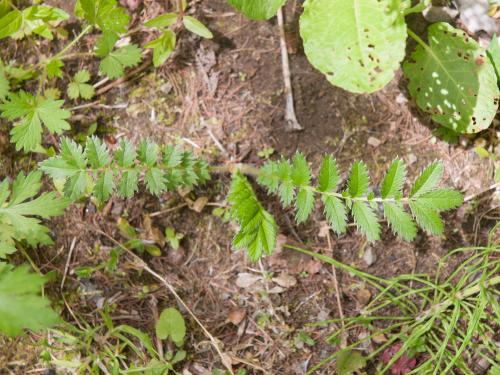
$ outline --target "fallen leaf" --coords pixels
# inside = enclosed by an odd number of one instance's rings
[[[245,288],[244,289],[248,288],[256,283],[261,280],[261,276],[252,274],[250,273],[239,273],[236,280],[236,285],[241,288]]]
[[[232,323],[237,326],[238,325],[245,319],[246,315],[246,310],[243,308],[236,308],[231,310],[228,314],[228,318],[226,319]]]
[[[371,292],[367,289],[362,288],[364,289],[359,289],[356,293],[356,298],[360,306],[363,306],[367,305],[371,298]]]
[[[368,138],[367,143],[371,146],[375,148],[379,147],[380,146],[382,142],[377,138],[371,136],[371,137]]]
[[[196,212],[200,214],[208,202],[208,197],[204,196],[197,198],[192,204],[190,208]]]
[[[277,277],[273,278],[272,280],[280,286],[285,288],[289,288],[294,286],[298,283],[297,282],[296,278],[286,273],[282,273]]]

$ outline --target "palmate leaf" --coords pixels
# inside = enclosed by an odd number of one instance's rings
[[[409,60],[403,66],[405,74],[409,80],[409,91],[419,107],[432,115],[432,119],[441,125],[459,133],[475,133],[489,127],[497,111],[500,93],[497,84],[497,79],[492,62],[486,57],[486,53],[477,42],[467,36],[462,30],[454,28],[446,23],[435,23],[428,28],[429,46],[419,39],[419,44]]]
[[[240,229],[233,241],[234,248],[246,248],[250,259],[255,262],[265,254],[270,255],[275,248],[277,235],[277,227],[274,219],[262,206],[257,199],[253,190],[247,179],[239,171],[233,175],[230,191],[228,197],[228,201],[231,205],[231,214],[240,226]]]
[[[67,91],[68,95],[71,99],[77,99],[80,97],[83,99],[91,99],[94,95],[95,91],[93,86],[87,83],[90,79],[90,73],[85,69],[77,72],[74,77],[72,82],[69,83]]]
[[[120,48],[112,51],[103,58],[99,66],[99,70],[100,74],[106,75],[108,78],[113,79],[123,76],[125,68],[137,66],[140,62],[142,58],[141,51],[139,47],[133,44]]]
[[[13,268],[6,264],[0,262],[0,332],[9,336],[14,336],[18,335],[25,329],[38,330],[50,327],[59,321],[57,314],[50,309],[48,300],[39,295],[41,288],[44,284],[45,280],[42,276],[28,272],[27,267],[22,266],[17,268]]]
[[[52,133],[60,134],[65,130],[69,130],[71,125],[66,121],[71,115],[70,111],[61,108],[65,101],[48,99],[43,97],[36,97],[21,90],[17,93],[10,94],[9,99],[0,105],[1,116],[9,120],[18,120],[11,131],[12,142],[16,144],[16,150],[33,151],[40,147],[41,143],[43,129],[42,124]]]
[[[237,10],[241,12],[247,17],[254,20],[266,20],[271,18],[275,16],[279,8],[285,4],[287,0],[228,0],[229,4],[236,8]]]
[[[331,83],[346,90],[357,93],[369,93],[383,88],[393,77],[405,55],[406,39],[406,25],[401,11],[392,5],[392,0],[307,0],[304,4],[304,11],[300,19],[300,33],[304,43],[305,54],[312,65],[324,74]]]
[[[90,24],[98,26],[101,30],[105,32],[122,33],[126,32],[129,21],[129,17],[124,7],[119,7],[116,0],[78,0],[75,6],[75,14],[80,17],[84,17]]]
[[[42,225],[38,218],[49,218],[55,216],[61,215],[68,203],[67,200],[59,198],[53,192],[37,195],[41,186],[41,172],[33,172],[26,175],[20,173],[13,182],[10,190],[8,180],[5,180],[0,183],[0,259],[5,258],[9,254],[15,253],[15,241],[27,241],[31,246],[35,246],[39,244],[48,244],[52,243],[48,235],[49,229]]]

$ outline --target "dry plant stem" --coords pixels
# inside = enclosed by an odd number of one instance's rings
[[[296,117],[294,106],[293,91],[292,92],[291,77],[288,55],[285,37],[283,14],[282,8],[279,8],[277,15],[278,23],[280,35],[280,47],[281,51],[282,67],[285,90],[286,102],[286,113],[285,111],[286,129],[288,131],[298,131],[303,130]]]
[[[222,352],[217,341],[196,316],[189,307],[177,293],[173,286],[166,281],[162,276],[150,268],[142,259],[105,232],[95,227],[96,231],[107,238],[121,248],[134,259],[141,268],[162,283],[174,296],[198,325],[209,340],[221,359],[221,362],[231,375],[234,375],[231,364],[229,360],[230,356]]]
[[[464,203],[470,201],[483,194],[491,190],[495,190],[499,188],[500,188],[500,183],[496,183],[483,190],[476,193],[470,195],[464,198]]]
[[[343,328],[341,336],[341,347],[344,348],[347,346],[347,337],[345,329],[344,317],[342,305],[340,298],[340,294],[335,266],[332,263],[332,268],[334,287],[335,288],[336,300],[339,311],[339,316],[341,319],[341,324]],[[331,242],[330,232],[328,229],[327,236],[327,240],[329,252],[331,257],[333,257],[333,248]]]

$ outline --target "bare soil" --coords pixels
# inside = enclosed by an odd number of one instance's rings
[[[97,134],[105,136],[110,145],[123,135],[136,140],[147,136],[160,143],[176,142],[217,163],[242,162],[260,165],[266,160],[258,154],[269,147],[274,150],[270,158],[304,152],[316,172],[323,154],[333,154],[345,172],[355,159],[368,163],[374,187],[380,182],[391,160],[399,155],[408,163],[410,181],[432,160],[439,159],[445,163],[445,184],[463,191],[466,196],[477,194],[492,184],[493,162],[478,156],[473,149],[475,144],[495,145],[498,140],[495,127],[474,137],[461,139],[457,145],[449,144],[433,135],[434,126],[409,101],[401,73],[387,88],[371,95],[354,95],[332,86],[306,61],[296,27],[301,5],[293,1],[287,8],[287,31],[297,117],[304,130],[293,134],[285,131],[283,85],[277,24],[273,21],[257,22],[246,20],[222,0],[202,0],[193,5],[197,16],[214,32],[214,40],[205,41],[184,31],[178,36],[180,44],[171,61],[156,71],[149,68],[107,91],[99,100],[112,109],[97,105],[74,112],[76,132],[85,132],[94,121],[98,123]],[[248,373],[300,374],[336,349],[324,342],[334,327],[311,328],[306,324],[340,316],[335,293],[335,278],[331,267],[285,249],[257,264],[250,263],[243,253],[231,250],[232,226],[211,213],[214,208],[224,208],[229,176],[217,176],[208,185],[188,193],[186,197],[170,193],[158,200],[145,194],[127,202],[115,199],[101,210],[88,201],[74,205],[65,216],[52,221],[54,247],[30,251],[30,255],[43,272],[56,271],[56,280],[49,288],[55,298],[65,295],[66,304],[59,306],[66,320],[75,323],[75,314],[89,323],[100,322],[99,309],[104,302],[113,306],[112,318],[116,324],[124,323],[153,332],[155,317],[162,308],[178,304],[171,294],[154,280],[141,273],[123,257],[120,261],[118,271],[111,276],[100,270],[84,280],[75,276],[75,268],[84,266],[95,267],[107,261],[113,243],[101,231],[122,242],[117,225],[118,218],[125,218],[146,237],[156,240],[164,251],[160,257],[144,256],[148,263],[171,283],[207,329],[221,341],[235,368],[246,368]],[[330,248],[324,234],[324,218],[319,207],[307,224],[295,226],[292,212],[281,209],[276,199],[260,192],[266,206],[277,216],[281,234],[280,239],[325,254],[373,274],[385,277],[415,272],[434,274],[438,260],[453,248],[486,242],[487,232],[498,218],[498,204],[486,193],[446,217],[446,236],[434,238],[421,233],[413,244],[396,239],[385,224],[381,242],[369,245],[352,227],[344,237],[333,236]],[[187,359],[182,366],[193,374],[207,374],[223,365],[199,327],[188,318]],[[357,315],[363,302],[357,292],[365,286],[351,275],[336,271],[343,315]],[[8,363],[12,373],[21,373],[37,367],[37,353],[12,344],[0,354],[0,368]],[[14,170],[29,168],[31,160],[13,154],[4,130],[0,142],[4,169],[1,175],[12,175]],[[291,277],[298,281],[294,286],[282,287],[269,276],[255,287],[240,288],[235,281],[244,273]],[[133,27],[165,10],[163,1],[146,0],[133,15]],[[159,235],[167,226],[184,235],[181,251],[174,253]],[[298,333],[303,330],[317,343],[311,347],[297,342]],[[205,197],[208,202],[200,213],[190,208],[190,202]],[[229,320],[234,312],[244,313],[245,317],[237,326]],[[143,32],[131,36],[135,42],[142,42],[153,35]],[[375,260],[369,266],[364,259],[365,252],[370,252]],[[16,50],[9,56],[23,60],[22,51]],[[75,70],[88,64],[82,61],[72,61]],[[333,367],[327,366],[322,373],[333,374]],[[62,275],[67,275],[61,291]]]

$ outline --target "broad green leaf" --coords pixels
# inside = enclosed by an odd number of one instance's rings
[[[96,25],[104,32],[123,33],[127,31],[127,26],[129,22],[129,17],[126,11],[123,7],[119,7],[116,0],[78,0],[75,6],[75,14],[78,16],[83,16],[91,25]]]
[[[48,299],[40,297],[40,291],[46,280],[40,275],[28,272],[28,268],[24,266],[14,268],[4,263],[0,263],[0,332],[9,336],[16,336],[22,333],[23,330],[28,329],[37,331],[51,326],[59,321],[57,314],[50,309],[50,304]]]
[[[314,207],[314,200],[315,202],[314,192],[312,189],[304,188],[300,188],[297,195],[297,199],[295,204],[296,208],[296,220],[298,224],[299,224],[307,220],[312,211]]]
[[[419,44],[409,59],[404,63],[404,71],[409,80],[409,91],[421,109],[431,114],[434,121],[459,133],[475,133],[489,127],[497,111],[500,93],[497,84],[497,79],[492,62],[486,57],[486,53],[476,41],[466,35],[464,31],[457,29],[446,23],[435,23],[428,28],[428,35],[429,45],[419,40]]]
[[[367,191],[369,183],[369,178],[367,169],[366,165],[362,162],[353,163],[349,177],[348,186],[348,191],[351,197],[359,197],[363,195]]]
[[[496,75],[497,75],[497,81],[500,80],[500,44],[499,44],[497,35],[495,34],[492,38],[490,42],[490,44],[488,48],[487,53],[494,67]]]
[[[87,83],[90,79],[90,74],[88,70],[84,69],[77,72],[74,77],[72,82],[68,86],[67,93],[68,91],[68,96],[72,99],[76,99],[80,97],[84,99],[90,99],[94,96],[95,92],[94,87]]]
[[[396,234],[402,238],[407,241],[412,241],[416,236],[417,232],[417,228],[412,220],[411,216],[406,213],[399,204],[388,202],[383,203],[384,211],[384,215],[394,232]]]
[[[439,235],[443,233],[444,227],[441,219],[438,212],[424,203],[419,202],[419,200],[409,202],[410,208],[415,219],[420,227],[425,230],[428,234],[433,235]]]
[[[143,48],[149,48],[153,49],[153,62],[155,67],[161,66],[168,58],[171,54],[175,48],[176,42],[176,37],[175,33],[171,30],[167,29],[168,30],[163,31],[160,37],[146,44]]]
[[[346,209],[344,205],[339,198],[333,196],[323,195],[322,198],[324,205],[324,210],[328,223],[337,234],[341,234],[346,232],[347,224],[347,214]]]
[[[109,77],[107,78],[114,79],[123,76],[125,68],[137,66],[141,60],[141,52],[140,48],[133,44],[131,44],[113,51],[108,54],[101,62],[99,66],[99,72],[105,75]]]
[[[164,340],[170,337],[176,345],[181,345],[184,339],[186,332],[186,328],[184,319],[178,310],[174,308],[168,308],[163,310],[159,317],[155,327],[156,335],[160,340]]]
[[[145,22],[144,21],[144,26],[152,28],[156,28],[161,29],[168,27],[172,25],[177,21],[178,15],[177,13],[166,13],[159,16],[153,18]]]
[[[304,4],[304,11],[300,19],[300,33],[303,40],[305,52],[312,65],[322,72],[332,84],[354,93],[368,93],[376,91],[382,88],[393,79],[394,75],[405,55],[406,39],[406,26],[401,10],[390,6],[393,0],[307,0]]]
[[[367,238],[371,242],[376,241],[380,239],[380,226],[377,217],[374,212],[372,208],[367,204],[363,202],[359,201],[354,201],[352,205],[352,212],[354,220],[358,228]]]
[[[186,29],[204,38],[211,39],[213,38],[213,35],[211,31],[202,23],[198,20],[190,16],[184,16],[183,19],[183,23]]]
[[[404,183],[406,175],[406,167],[404,163],[401,159],[395,159],[392,163],[382,183],[381,194],[382,198],[392,198],[401,193]]]
[[[1,18],[0,19],[0,39],[2,39],[12,35],[20,29],[22,25],[23,18],[22,13],[17,10],[12,10]]]
[[[415,181],[410,193],[410,197],[415,198],[428,192],[432,190],[436,187],[440,180],[442,176],[443,170],[443,166],[441,162],[434,162],[427,166]]]
[[[271,18],[275,16],[279,8],[285,4],[287,0],[228,0],[229,4],[236,8],[237,10],[241,12],[247,17],[254,20],[266,20]]]
[[[65,130],[69,130],[71,125],[66,121],[71,115],[70,111],[61,108],[64,102],[63,100],[54,100],[41,97],[35,97],[30,94],[22,91],[10,95],[9,99],[0,105],[1,115],[10,120],[20,120],[11,130],[12,142],[16,144],[16,150],[34,151],[40,146],[43,129],[42,130],[42,122],[51,133],[61,134]]]
[[[11,10],[10,0],[0,0],[0,19],[5,15]]]
[[[363,369],[366,365],[366,360],[363,356],[359,351],[343,349],[337,356],[336,361],[336,370],[339,375],[350,375]]]
[[[324,158],[319,172],[318,179],[318,190],[321,192],[331,192],[338,186],[339,178],[337,166],[335,159],[329,155]]]

